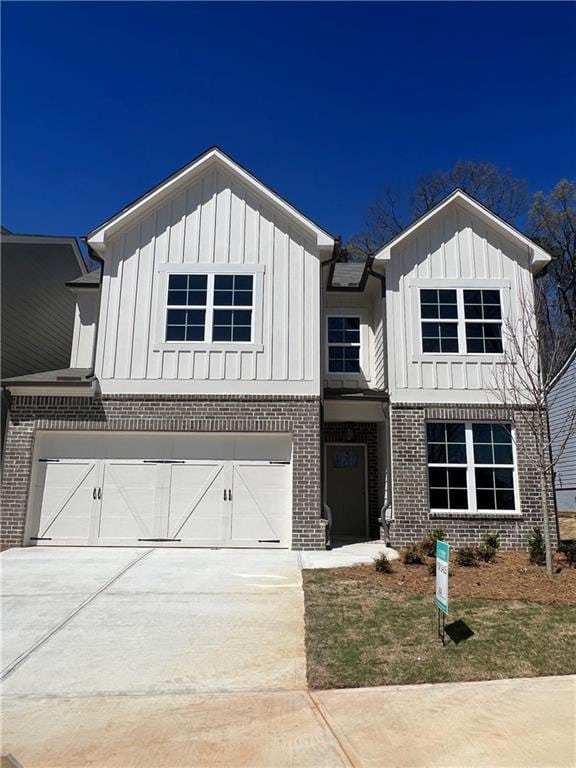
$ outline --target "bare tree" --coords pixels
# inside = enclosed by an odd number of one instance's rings
[[[576,434],[576,402],[570,409],[559,433],[554,436],[554,451],[548,423],[547,398],[553,375],[551,371],[558,370],[558,360],[567,358],[561,340],[555,339],[555,345],[550,349],[551,365],[543,368],[541,360],[542,332],[537,316],[538,294],[534,297],[525,291],[520,295],[519,316],[503,323],[504,361],[498,365],[495,377],[495,393],[501,403],[508,407],[516,423],[521,423],[534,442],[536,453],[536,465],[533,470],[538,474],[542,509],[547,571],[552,576],[551,522],[554,516],[550,503],[548,488],[553,487],[553,469],[562,456],[570,439]]]
[[[538,280],[538,291],[541,297],[539,319],[543,327],[543,337],[544,364],[554,376],[554,362],[557,369],[564,361],[560,358],[549,360],[548,349],[553,353],[556,347],[561,346],[568,349],[576,343],[576,183],[565,180],[561,180],[547,197],[540,192],[536,194],[530,212],[530,222],[531,236],[555,258]]]
[[[514,177],[509,170],[500,171],[494,164],[469,161],[457,161],[450,170],[439,170],[419,178],[412,193],[407,195],[397,187],[387,185],[379,198],[372,203],[367,212],[365,229],[351,240],[349,247],[365,254],[371,254],[406,227],[410,221],[425,213],[458,186],[506,220],[513,220],[529,209],[528,182]]]

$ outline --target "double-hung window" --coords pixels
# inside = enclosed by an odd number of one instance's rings
[[[458,334],[458,315],[457,294],[456,290],[424,289],[420,291],[421,309],[422,345],[423,352],[457,353],[459,349]]]
[[[328,325],[328,373],[359,373],[361,369],[360,364],[361,343],[360,336],[360,329],[361,321],[359,316],[331,316],[327,319]]]
[[[480,423],[432,422],[427,424],[428,475],[430,507],[432,511],[511,512],[516,511],[515,474],[511,425],[507,423]]]
[[[463,290],[467,353],[503,353],[500,293],[498,290]]]
[[[168,278],[168,288],[165,341],[172,342],[251,342],[253,338],[254,276],[243,274],[170,274]]]
[[[474,354],[499,354],[503,353],[502,332],[502,314],[500,290],[496,289],[420,289],[420,316],[422,347],[422,353],[458,354],[464,352]]]

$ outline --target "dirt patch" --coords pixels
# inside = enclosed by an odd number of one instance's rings
[[[544,568],[530,564],[525,551],[498,553],[495,562],[489,564],[483,563],[476,567],[464,567],[452,562],[450,566],[449,590],[451,598],[481,598],[505,600],[519,600],[551,605],[555,604],[576,605],[576,569],[567,567],[560,557],[556,559],[554,576],[550,579]],[[338,569],[339,575],[344,579],[364,582],[397,592],[420,595],[433,595],[435,590],[435,576],[430,567],[431,560],[428,564],[407,566],[400,561],[394,561],[392,574],[378,573],[371,564]]]
[[[563,515],[559,516],[558,520],[560,539],[564,541],[576,540],[576,514],[571,515]]]

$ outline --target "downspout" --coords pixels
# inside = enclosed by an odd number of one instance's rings
[[[390,404],[388,400],[387,406],[382,403],[382,408],[384,416],[385,430],[385,441],[386,445],[385,454],[386,478],[385,479],[385,494],[384,503],[380,510],[380,516],[378,520],[384,535],[386,545],[390,546],[390,525],[394,519],[392,504],[392,450],[391,429]],[[367,273],[380,281],[381,285],[381,298],[384,300],[386,292],[386,277],[373,269],[374,256],[368,257],[367,268]],[[386,349],[387,355],[388,360],[388,352]]]
[[[325,441],[324,418],[324,397],[323,392],[324,370],[324,356],[321,352],[321,375],[320,426],[320,474],[321,508],[322,518],[325,522],[326,530],[326,548],[331,549],[331,537],[332,515],[331,509],[326,502],[325,485]],[[335,243],[332,257],[321,264],[322,270],[326,267],[330,267],[339,260],[341,245],[341,238],[337,237]],[[320,331],[321,335],[321,342],[320,347],[322,351],[324,347],[322,341],[324,338],[324,282],[322,278],[321,285],[321,299],[320,303],[321,325]]]
[[[87,380],[95,376],[95,366],[96,350],[99,327],[100,311],[102,291],[102,280],[104,263],[104,259],[97,254],[87,243],[86,237],[82,237],[83,242],[87,245],[88,251],[90,258],[100,263],[100,280],[98,300],[98,305],[96,315],[96,320],[92,350],[92,360],[89,372],[86,376]]]

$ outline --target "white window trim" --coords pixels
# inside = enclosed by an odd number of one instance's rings
[[[158,293],[159,299],[156,306],[154,351],[172,350],[201,351],[263,351],[263,319],[261,309],[263,305],[263,281],[265,269],[264,265],[163,264],[158,267]],[[168,304],[168,283],[170,274],[184,274],[207,275],[207,297],[204,341],[166,341],[166,331]],[[234,307],[214,307],[214,283],[216,274],[235,275],[253,275],[252,305],[248,307],[237,307],[237,309],[251,309],[251,341],[212,341],[213,317],[214,309],[234,309]],[[190,307],[179,307],[185,309]]]
[[[367,312],[364,308],[356,307],[341,308],[335,307],[325,313],[324,328],[325,350],[324,359],[326,376],[332,379],[356,379],[361,376],[368,382],[371,378],[369,352],[369,341],[368,337],[369,331]],[[329,318],[337,318],[339,317],[357,317],[360,321],[360,340],[359,344],[360,350],[359,354],[360,368],[359,372],[329,372],[329,363],[328,324]],[[356,346],[356,343],[350,343],[350,346]]]
[[[444,287],[440,289],[436,288],[430,288],[430,290],[454,290],[456,294],[457,306],[457,318],[422,318],[422,306],[420,292],[427,289],[419,288],[417,292],[418,296],[418,309],[419,327],[420,349],[421,354],[426,358],[432,355],[440,355],[444,356],[449,355],[459,354],[462,349],[462,332],[460,320],[461,312],[463,306],[462,302],[463,292],[455,288]],[[423,352],[423,338],[422,323],[443,323],[457,326],[458,349],[460,351],[456,353],[452,352],[448,353],[444,352]]]
[[[466,449],[467,460],[466,464],[446,463],[426,463],[428,502],[430,498],[430,492],[428,474],[428,468],[443,468],[466,469],[468,505],[468,509],[462,510],[437,508],[429,506],[429,512],[433,515],[456,517],[460,516],[465,517],[471,515],[485,515],[489,517],[521,517],[518,477],[518,469],[515,428],[511,424],[512,464],[476,464],[474,460],[473,425],[483,423],[496,424],[511,423],[505,422],[491,421],[487,422],[454,420],[452,423],[464,424],[465,429]],[[501,469],[513,469],[513,485],[515,505],[514,509],[500,510],[478,509],[476,503],[476,489],[475,468]],[[450,421],[429,420],[430,423],[451,423]],[[427,450],[428,442],[426,438],[426,452]]]
[[[502,333],[503,353],[467,353],[466,348],[466,320],[464,314],[464,290],[500,290],[503,331],[506,319],[511,317],[511,280],[437,279],[409,279],[408,284],[411,294],[412,317],[417,319],[412,328],[412,362],[422,362],[438,359],[444,362],[475,362],[480,363],[501,362],[505,361],[506,342],[505,333]],[[458,353],[423,352],[422,338],[420,293],[420,289],[447,290],[456,290],[457,294],[458,318]],[[425,319],[430,322],[456,322],[452,319],[439,320]]]

